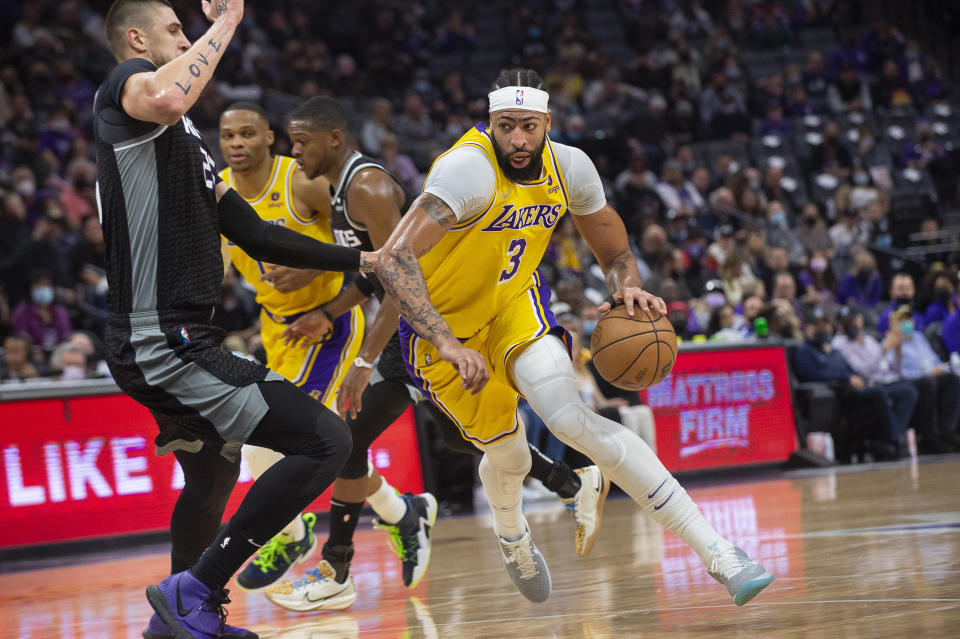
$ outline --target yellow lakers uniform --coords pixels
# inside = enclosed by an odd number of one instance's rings
[[[492,376],[486,386],[475,396],[463,390],[457,370],[440,358],[435,348],[425,339],[419,337],[407,323],[401,320],[400,336],[408,371],[424,393],[459,426],[465,438],[479,444],[488,444],[518,432],[517,413],[518,394],[508,377],[508,363],[519,347],[553,331],[569,345],[569,335],[559,326],[549,308],[550,290],[535,272],[546,250],[553,230],[569,205],[567,189],[549,138],[543,150],[544,177],[535,183],[514,183],[501,173],[488,132],[480,125],[467,132],[447,153],[470,144],[482,150],[496,173],[496,189],[484,211],[453,226],[433,249],[419,259],[432,302],[464,345],[483,354]]]
[[[293,346],[285,345],[281,336],[288,325],[307,312],[320,306],[335,297],[343,285],[343,274],[338,272],[323,272],[304,288],[288,293],[280,293],[270,283],[259,280],[271,266],[250,257],[237,246],[227,241],[231,260],[245,280],[255,288],[257,302],[261,304],[261,336],[267,355],[267,366],[330,407],[334,405],[339,384],[359,351],[363,337],[363,318],[360,309],[355,307],[348,313],[336,318],[333,328],[319,343]],[[298,164],[292,157],[274,156],[270,178],[260,193],[248,202],[262,219],[273,224],[279,224],[320,241],[330,243],[334,242],[329,220],[325,217],[296,210],[292,192],[293,176]],[[232,170],[228,167],[221,172],[221,177],[233,187]]]

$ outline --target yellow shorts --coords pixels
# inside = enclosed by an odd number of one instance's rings
[[[335,319],[333,330],[320,342],[307,345],[290,346],[285,344],[281,336],[289,324],[275,321],[265,311],[261,311],[261,335],[267,355],[267,367],[281,375],[330,408],[334,407],[340,383],[359,353],[364,333],[364,321],[362,312],[358,306]]]
[[[571,342],[569,334],[558,323],[549,308],[550,290],[544,283],[525,291],[514,299],[495,317],[475,335],[463,341],[465,346],[479,352],[484,358],[490,374],[489,383],[475,396],[462,387],[459,375],[450,363],[440,359],[434,346],[416,334],[406,322],[401,319],[400,330],[401,344],[408,372],[422,392],[458,426],[464,439],[479,445],[487,445],[515,434],[519,431],[517,412],[519,394],[509,377],[508,366],[511,358],[521,351],[520,347],[548,333],[554,333],[563,339],[569,350]]]

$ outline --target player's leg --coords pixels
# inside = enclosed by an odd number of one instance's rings
[[[261,315],[261,333],[267,353],[269,367],[330,408],[334,404],[338,387],[349,366],[359,351],[363,336],[363,315],[358,307],[336,319],[329,335],[324,341],[310,345],[286,345],[281,337],[286,326]],[[273,539],[257,552],[253,559],[237,576],[236,583],[242,589],[249,591],[260,591],[284,578],[294,566],[307,560],[317,546],[314,531],[316,516],[310,512],[298,515]],[[258,478],[282,456],[276,451],[248,445],[242,449],[253,477]]]
[[[773,576],[722,537],[706,520],[695,504],[640,437],[621,425],[603,418],[589,410],[580,399],[573,369],[566,350],[559,338],[548,334],[528,346],[510,362],[511,377],[519,390],[558,437],[595,461],[603,472],[626,492],[656,521],[682,539],[698,554],[712,576],[726,585],[738,605],[742,605],[773,580]]]
[[[291,519],[313,501],[335,478],[351,449],[350,433],[341,419],[287,382],[260,382],[256,386],[268,410],[246,440],[256,445],[268,446],[285,455],[255,481],[236,512],[223,530],[191,569],[169,577],[159,586],[150,586],[147,591],[148,599],[155,610],[171,628],[176,639],[219,636],[221,619],[218,612],[227,600],[223,588],[230,578],[257,549],[265,544]]]

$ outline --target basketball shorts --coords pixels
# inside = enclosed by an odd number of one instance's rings
[[[261,310],[261,336],[267,356],[267,367],[293,383],[329,408],[334,409],[339,386],[360,350],[364,333],[364,321],[362,312],[358,306],[335,319],[332,330],[319,342],[305,345],[301,342],[295,346],[285,344],[282,335],[291,322],[280,322]]]
[[[266,381],[283,381],[279,375],[256,363],[236,356],[222,348],[223,331],[208,324],[212,312],[185,313],[162,323],[155,311],[111,316],[105,336],[105,357],[113,377],[120,389],[151,411],[161,431],[155,440],[158,456],[177,450],[196,452],[206,445],[231,461],[236,459],[242,445],[267,413],[269,407],[256,384]]]
[[[509,377],[508,366],[512,356],[520,352],[522,346],[550,333],[557,334],[570,350],[571,336],[557,322],[549,308],[550,290],[544,283],[528,289],[516,297],[496,316],[475,335],[462,341],[465,346],[479,352],[483,356],[490,375],[487,385],[475,395],[462,387],[460,376],[450,363],[442,360],[433,345],[416,334],[402,318],[400,324],[400,338],[408,373],[427,398],[456,424],[465,439],[476,445],[488,445],[519,432],[517,411],[519,395]]]

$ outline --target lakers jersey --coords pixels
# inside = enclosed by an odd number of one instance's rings
[[[306,211],[296,211],[292,191],[293,173],[298,165],[293,158],[278,155],[273,157],[273,165],[269,180],[263,190],[254,198],[247,201],[262,219],[270,223],[282,225],[322,242],[333,243],[334,239],[329,220],[325,217]],[[273,315],[281,316],[290,315],[313,309],[333,298],[341,290],[344,274],[337,272],[323,272],[304,288],[288,293],[280,293],[268,282],[261,282],[260,278],[271,266],[253,259],[232,242],[228,242],[229,251],[233,263],[241,274],[256,290],[258,302]],[[221,176],[230,186],[235,186],[232,177],[232,171],[229,167],[221,171]]]
[[[464,135],[445,155],[465,146],[477,147],[483,151],[496,174],[496,189],[485,209],[480,213],[453,226],[435,246],[419,260],[432,302],[458,338],[470,338],[503,310],[509,302],[535,285],[535,272],[545,252],[554,228],[569,205],[568,191],[548,137],[543,152],[543,175],[539,181],[528,183],[512,182],[502,174],[489,135],[483,126],[479,124]]]

